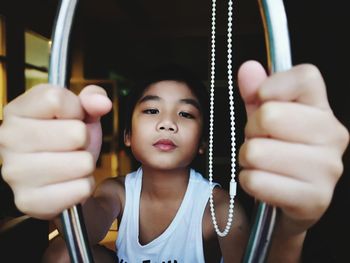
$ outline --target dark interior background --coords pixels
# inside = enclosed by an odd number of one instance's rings
[[[145,69],[164,63],[174,62],[187,66],[198,74],[204,81],[208,81],[210,28],[210,0],[180,0],[176,1],[160,0],[143,1],[139,0],[82,0],[79,4],[73,29],[72,46],[84,51],[84,77],[89,79],[108,78],[116,78],[120,79],[118,91],[121,98],[126,94],[135,80],[142,78]],[[320,69],[327,85],[330,102],[335,115],[350,129],[349,98],[349,49],[348,30],[350,19],[345,7],[346,1],[286,0],[285,4],[288,20],[291,40],[293,63],[315,63]],[[24,91],[23,59],[24,55],[23,31],[28,28],[50,38],[58,0],[42,0],[20,1],[1,0],[0,5],[0,12],[6,16],[7,27],[8,77],[8,95],[10,100]],[[350,262],[348,237],[350,236],[350,217],[347,211],[350,206],[349,174],[350,158],[348,150],[344,156],[344,174],[338,183],[332,204],[324,216],[309,232],[305,243],[304,262]],[[234,40],[233,44],[234,54],[233,60],[235,75],[241,62],[250,59],[257,59],[266,65],[266,57],[261,20],[256,0],[236,0],[234,4]],[[227,116],[227,94],[225,88],[218,88],[216,92],[217,117],[216,128],[215,154],[224,159],[229,155],[229,149],[225,147],[229,142],[227,121],[221,116]],[[221,83],[225,83],[226,75],[226,52],[225,41],[226,1],[218,1],[217,79]],[[237,130],[242,131],[245,123],[244,109],[237,109]],[[229,169],[226,161],[217,165],[215,175],[227,174]],[[238,132],[237,142],[242,142],[243,134]],[[241,102],[237,93],[236,102],[239,106]],[[0,203],[7,203],[7,199],[0,199]]]

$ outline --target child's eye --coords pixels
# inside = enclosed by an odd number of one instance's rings
[[[179,116],[190,119],[193,119],[195,117],[193,115],[187,112],[181,112],[180,111]]]
[[[143,113],[148,114],[155,114],[159,113],[159,110],[157,109],[147,109],[143,111]]]

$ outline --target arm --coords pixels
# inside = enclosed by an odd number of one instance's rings
[[[83,209],[84,219],[94,260],[97,262],[116,262],[115,252],[99,244],[99,243],[106,235],[112,223],[122,210],[124,203],[124,178],[108,178],[99,185],[94,193],[83,205]],[[58,216],[54,221],[61,234],[51,241],[43,256],[43,262],[47,263],[54,262],[70,262],[70,259],[67,247],[65,243],[64,237],[62,234],[63,229],[62,228],[61,221]]]
[[[89,240],[91,244],[96,244],[102,240],[106,235],[110,228],[113,222],[119,215],[123,209],[124,203],[125,192],[124,183],[124,178],[109,178],[100,184],[97,188],[91,199],[90,197],[83,206],[83,210],[86,227],[88,231]]]
[[[206,255],[206,262],[219,262],[221,254],[225,263],[238,263],[242,262],[243,254],[247,243],[249,231],[249,225],[243,208],[240,204],[237,199],[235,201],[233,219],[231,228],[227,236],[223,237],[218,237],[213,226],[209,205],[208,205],[204,215],[203,234],[205,242],[205,248],[209,255]],[[215,213],[219,228],[222,231],[225,227],[227,222],[229,203],[229,195],[225,190],[218,188],[214,188],[214,197]]]
[[[88,235],[90,244],[93,245],[97,244],[105,237],[111,226],[113,222],[119,215],[122,210],[124,202],[124,194],[125,192],[123,178],[108,178],[102,182],[97,187],[93,195],[86,200],[83,205],[83,213],[84,221]],[[63,227],[61,223],[60,216],[54,219],[55,224],[59,230],[60,233],[63,233]]]
[[[236,262],[238,263],[242,262],[243,255],[247,245],[249,234],[249,225],[243,209],[238,203],[235,206],[234,218],[233,222],[232,229],[226,237],[219,237],[219,242],[223,259],[225,263],[232,263]],[[226,220],[218,224],[222,224],[222,230],[226,223]],[[225,216],[220,218],[227,218],[227,209],[225,212]]]
[[[326,88],[321,75],[317,68],[311,65],[299,65],[286,72],[281,72],[267,77],[261,65],[251,62],[243,65],[239,71],[238,79],[241,94],[246,106],[248,119],[245,131],[246,139],[240,150],[239,161],[243,169],[239,176],[242,188],[257,199],[278,207],[281,211],[273,237],[272,245],[269,256],[269,262],[299,262],[305,234],[307,230],[319,220],[330,204],[335,186],[342,173],[342,156],[349,142],[349,134],[345,127],[336,119],[329,105],[326,92]]]
[[[305,237],[306,231],[299,233],[298,231],[295,233],[291,232],[290,223],[286,223],[287,219],[282,219],[278,217],[271,244],[269,257],[267,262],[300,262],[303,242]],[[235,263],[233,262],[241,263],[247,246],[250,231],[248,221],[244,210],[236,200],[234,211],[234,218],[232,227],[229,233],[226,237],[218,237],[221,253],[225,263]],[[223,230],[226,224],[228,207],[229,203],[228,204],[229,197],[227,193],[220,193],[222,194],[215,193],[214,198],[217,205],[217,219],[221,230]],[[216,235],[215,231],[210,221],[212,235]],[[207,220],[211,220],[209,215]]]
[[[287,222],[290,221],[286,218],[283,218],[283,213],[277,220],[272,238],[269,256],[268,258],[268,262],[301,262],[301,258],[303,245],[307,230],[303,231],[302,230],[296,231],[291,231],[292,226],[294,222]]]
[[[45,263],[71,263],[70,257],[64,240],[60,235],[51,240],[48,247],[45,251],[40,262]],[[116,258],[115,252],[101,245],[97,245],[91,246],[93,258],[96,263],[100,263],[119,262]]]

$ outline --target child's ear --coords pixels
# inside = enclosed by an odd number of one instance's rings
[[[200,144],[199,148],[198,149],[198,153],[200,154],[204,154],[205,152],[206,146],[207,146],[206,142],[202,141]]]
[[[124,142],[125,146],[130,147],[131,143],[130,136],[130,132],[126,132],[124,129]]]

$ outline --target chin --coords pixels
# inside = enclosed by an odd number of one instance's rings
[[[141,162],[143,166],[146,166],[152,169],[158,170],[169,171],[173,170],[184,169],[189,167],[189,164],[175,164],[172,162],[158,161],[160,162],[155,163],[155,162],[150,163],[148,162]]]

